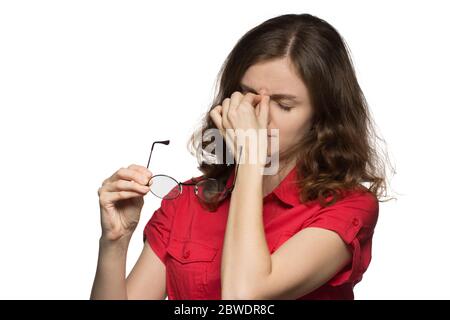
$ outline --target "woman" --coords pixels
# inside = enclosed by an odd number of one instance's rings
[[[231,166],[225,163],[211,163],[200,158],[200,169],[204,175],[184,182],[192,186],[206,179],[214,179],[221,188],[215,193],[208,184],[203,184],[202,194],[227,194],[220,199],[199,197],[198,188],[186,187],[175,199],[164,199],[144,228],[144,249],[127,279],[125,273],[127,246],[138,222],[144,197],[153,186],[152,174],[147,168],[137,165],[122,168],[105,180],[99,191],[102,230],[97,271],[91,294],[92,299],[178,299],[354,299],[353,286],[360,281],[370,262],[372,239],[378,216],[378,200],[385,187],[384,167],[371,141],[373,130],[370,114],[343,40],[335,29],[325,21],[307,14],[289,14],[270,19],[246,33],[239,41],[227,58],[221,71],[220,87],[200,129],[200,134],[217,127],[224,139],[223,150],[237,156],[237,146],[241,147],[239,155],[248,160],[251,152],[249,145],[241,144],[244,130],[267,130],[277,136],[258,135],[255,148],[268,157],[257,157],[257,162],[239,162]],[[195,133],[190,140],[193,154],[201,155],[208,141],[199,141]],[[273,163],[278,161],[275,174],[263,174]]]

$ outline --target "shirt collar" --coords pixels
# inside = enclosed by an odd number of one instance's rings
[[[286,204],[290,206],[296,206],[300,204],[298,193],[297,181],[298,179],[297,171],[298,165],[296,165],[286,176],[272,192],[267,195],[264,199],[269,198],[275,196],[281,201]],[[233,170],[229,177],[226,183],[226,187],[231,187],[233,183],[235,174],[235,170]]]

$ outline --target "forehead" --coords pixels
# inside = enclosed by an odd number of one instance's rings
[[[307,97],[307,89],[303,81],[297,74],[294,67],[287,58],[274,60],[267,61],[252,65],[246,71],[241,80],[241,83],[250,87],[258,91],[258,92],[262,89],[266,90],[268,94],[288,94],[300,97]]]

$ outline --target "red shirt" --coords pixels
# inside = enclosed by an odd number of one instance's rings
[[[196,197],[192,186],[183,186],[182,194],[178,198],[171,200],[161,200],[161,206],[154,213],[146,225],[144,231],[144,241],[147,240],[153,250],[166,266],[166,288],[169,299],[203,299],[216,300],[221,298],[220,266],[230,198],[224,200],[215,213],[202,208]],[[354,299],[353,286],[360,281],[371,260],[372,237],[378,216],[378,200],[368,192],[353,192],[331,206],[323,209],[318,203],[308,207],[299,201],[297,188],[294,182],[297,176],[295,167],[276,188],[263,198],[263,219],[267,244],[271,254],[294,234],[307,227],[318,227],[335,231],[352,250],[352,261],[325,284],[314,291],[297,299]],[[233,173],[228,180],[227,185],[231,185],[234,178]]]

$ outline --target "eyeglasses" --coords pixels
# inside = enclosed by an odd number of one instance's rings
[[[242,145],[239,149],[239,159],[237,165],[236,164],[235,176],[232,187],[221,187],[221,185],[217,179],[213,178],[202,178],[198,181],[193,183],[186,183],[180,182],[170,176],[163,174],[153,175],[149,182],[152,181],[150,188],[151,193],[160,198],[169,200],[177,198],[182,192],[182,186],[194,186],[194,191],[196,195],[204,204],[209,205],[216,204],[224,199],[233,191],[238,171],[240,159],[242,151]],[[168,145],[171,140],[165,140],[163,141],[157,141],[153,142],[147,165],[147,170],[149,166],[153,149],[155,144],[161,144]]]

